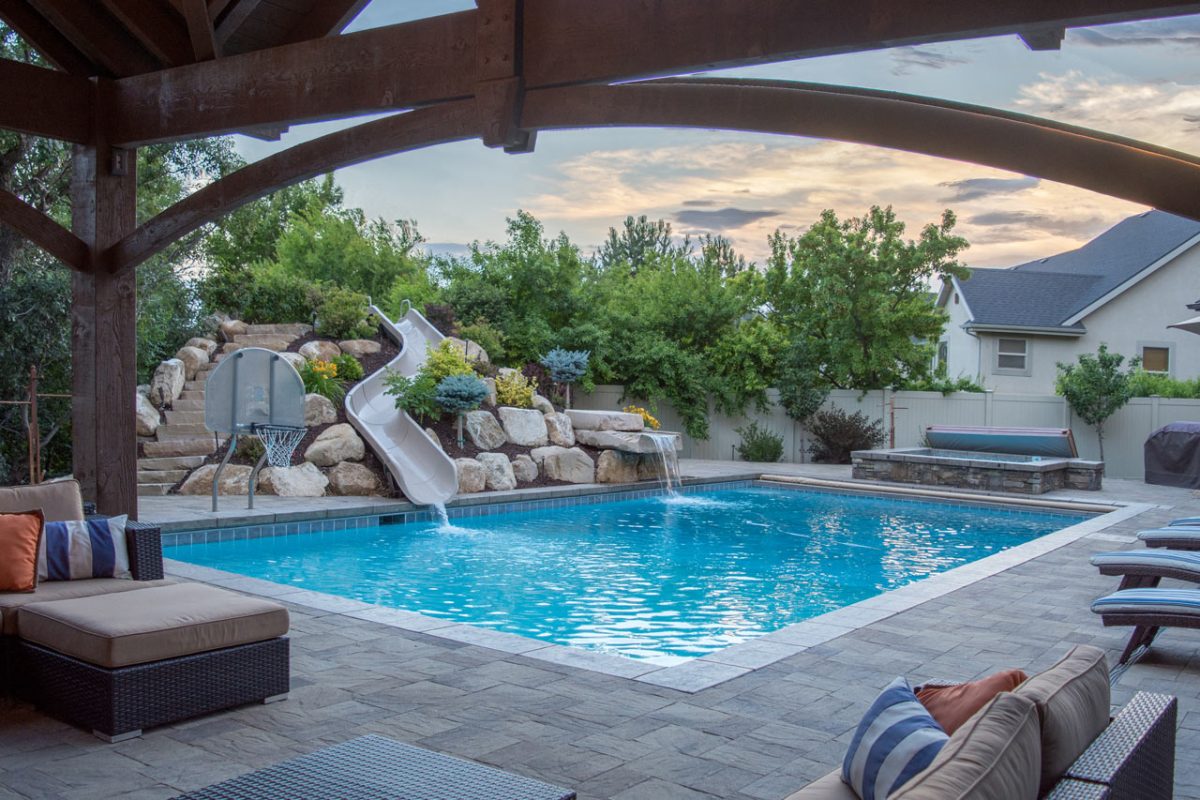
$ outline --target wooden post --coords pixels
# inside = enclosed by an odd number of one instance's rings
[[[111,147],[99,135],[92,143],[74,147],[72,162],[72,230],[89,248],[88,271],[73,273],[72,294],[72,435],[74,476],[79,480],[85,500],[95,500],[100,513],[111,515],[128,514],[135,520],[137,512],[136,475],[137,450],[134,405],[136,390],[136,272],[129,269],[113,275],[105,251],[136,228],[136,151]]]

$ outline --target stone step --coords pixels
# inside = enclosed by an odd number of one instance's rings
[[[239,334],[234,337],[233,343],[242,347],[261,347],[277,351],[286,350],[288,346],[299,337],[275,334]],[[231,352],[234,348],[229,348],[227,344],[223,352]]]
[[[203,437],[163,440],[152,442],[147,442],[142,445],[146,457],[164,457],[209,455],[215,450],[214,441],[211,434]]]
[[[138,484],[137,489],[138,496],[165,496],[174,485],[174,481],[170,483],[152,483]]]
[[[203,392],[205,388],[207,375],[203,376],[191,381],[185,382],[183,391],[194,391]]]
[[[205,460],[204,455],[189,455],[187,456],[177,456],[150,458],[151,457],[141,458],[137,461],[139,471],[166,470],[190,470],[203,464]]]
[[[204,412],[200,410],[168,410],[166,413],[166,424],[172,426],[181,424],[186,425],[203,425],[205,420]]]
[[[196,423],[174,424],[169,423],[158,428],[156,435],[158,441],[163,441],[167,439],[175,439],[199,437],[212,434],[205,427],[203,423]]]
[[[198,399],[193,398],[176,400],[173,404],[173,409],[179,411],[204,411],[204,401],[202,397]]]
[[[246,334],[235,335],[235,341],[240,340],[241,336],[250,335],[260,335],[269,334],[290,336],[294,339],[312,332],[312,326],[300,323],[287,323],[283,324],[255,324],[249,325]]]
[[[180,395],[176,402],[180,400],[196,400],[203,401],[205,394],[204,390],[185,390]]]
[[[151,470],[147,471],[139,470],[137,474],[139,485],[145,484],[168,483],[172,485],[188,475],[191,470],[185,469],[177,470]]]

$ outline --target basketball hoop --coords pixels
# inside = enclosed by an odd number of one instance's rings
[[[266,460],[269,465],[276,468],[284,468],[290,466],[292,454],[307,433],[307,428],[291,426],[263,424],[251,424],[251,434],[257,437],[264,445]]]

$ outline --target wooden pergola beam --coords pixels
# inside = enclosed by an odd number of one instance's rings
[[[87,141],[90,134],[93,84],[87,79],[14,61],[0,59],[0,128],[50,138],[79,143]]]
[[[159,0],[101,0],[105,8],[115,17],[137,38],[138,42],[166,67],[178,66],[193,61],[187,33],[180,16]]]
[[[207,61],[216,58],[220,52],[216,39],[215,30],[211,20],[206,0],[183,0],[184,15],[193,55],[195,61]]]
[[[96,66],[72,43],[24,0],[0,0],[0,17],[49,62],[59,69],[75,75],[88,76],[96,74]]]
[[[843,87],[775,81],[677,79],[611,86],[564,87],[527,92],[520,126],[536,130],[630,126],[714,128],[802,136],[867,144],[984,165],[1068,184],[1200,220],[1200,157],[1120,137],[1009,112],[902,94]]]
[[[7,190],[0,189],[0,223],[8,225],[22,234],[33,243],[72,269],[83,272],[89,269],[87,245],[78,237],[51,218]]]
[[[298,25],[289,31],[282,44],[289,44],[322,38],[329,35],[330,31],[339,32],[357,16],[370,0],[323,0],[304,16]]]
[[[108,75],[134,74],[155,71],[161,66],[124,27],[105,13],[96,2],[79,3],[74,0],[29,0],[32,6],[93,63],[99,66]]]
[[[937,0],[901,7],[890,0],[811,0],[801,5],[792,0],[614,0],[591,4],[574,0],[524,0],[516,27],[523,32],[522,79],[525,89],[623,80],[878,48],[1162,16],[1200,12],[1200,3],[1165,3],[1160,0],[1016,0],[1007,4]],[[119,110],[110,133],[115,143],[127,145],[207,136],[265,125],[285,125],[417,107],[471,96],[478,78],[476,59],[479,11],[467,11],[344,35],[312,40],[117,81],[116,98]],[[230,19],[253,0],[241,0],[225,14]]]

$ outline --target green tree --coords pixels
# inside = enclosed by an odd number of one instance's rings
[[[1128,403],[1133,394],[1131,375],[1141,363],[1139,358],[1130,359],[1128,370],[1121,369],[1125,357],[1117,353],[1110,353],[1105,344],[1101,344],[1096,354],[1081,354],[1076,364],[1058,363],[1057,392],[1065,398],[1075,414],[1087,424],[1095,428],[1099,442],[1100,458],[1104,460],[1104,424],[1111,416]]]
[[[609,229],[608,237],[597,253],[597,261],[603,269],[622,268],[635,275],[647,262],[655,262],[665,257],[684,255],[689,251],[689,243],[686,237],[681,245],[676,245],[673,240],[670,224],[661,219],[652,222],[644,215],[637,218],[627,216],[619,233],[614,227]]]
[[[771,254],[766,275],[766,292],[772,316],[792,338],[806,341],[807,368],[833,387],[866,390],[891,386],[928,375],[932,359],[931,344],[940,335],[947,317],[928,300],[929,284],[938,277],[966,277],[967,271],[955,258],[968,242],[951,234],[956,221],[952,212],[945,211],[939,224],[926,225],[917,241],[903,240],[904,226],[890,209],[871,208],[864,217],[841,220],[828,209],[807,232],[793,239],[778,231],[770,238]]]

